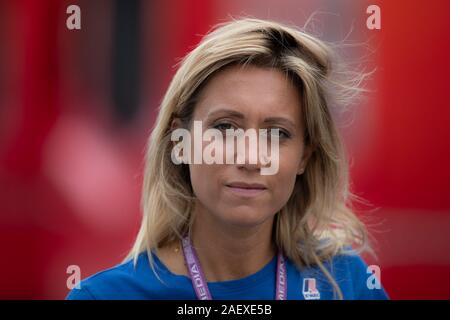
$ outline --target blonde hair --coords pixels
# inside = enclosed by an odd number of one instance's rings
[[[334,50],[324,42],[294,27],[290,27],[273,21],[245,18],[220,24],[205,36],[196,48],[184,57],[161,103],[158,116],[147,146],[141,204],[143,215],[142,223],[134,245],[125,260],[133,259],[135,264],[140,253],[147,251],[152,269],[154,268],[151,252],[181,238],[186,232],[190,232],[193,220],[192,213],[195,198],[190,183],[188,168],[184,165],[175,165],[171,160],[172,143],[170,139],[172,119],[179,118],[185,123],[190,122],[199,92],[212,75],[230,65],[252,65],[279,69],[293,79],[301,93],[305,131],[305,144],[311,146],[313,151],[302,176],[298,176],[293,193],[285,205],[276,215],[274,229],[274,240],[278,248],[300,268],[316,265],[322,270],[332,285],[334,293],[343,298],[341,290],[323,263],[345,250],[350,244],[357,253],[369,248],[366,227],[352,211],[352,201],[356,198],[349,190],[348,166],[343,147],[329,109],[340,99],[342,105],[360,91],[364,73],[348,73],[352,77],[336,80],[332,71],[343,74],[338,68],[333,69]]]

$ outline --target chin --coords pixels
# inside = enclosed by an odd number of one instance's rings
[[[221,219],[225,222],[235,226],[246,227],[251,228],[259,225],[270,219],[273,215],[262,214],[260,209],[245,207],[243,208],[229,208],[221,215]]]

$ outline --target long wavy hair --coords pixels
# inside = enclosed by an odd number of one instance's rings
[[[299,90],[303,109],[302,116],[305,124],[304,143],[312,147],[312,152],[303,175],[297,177],[294,189],[288,201],[276,215],[274,223],[274,240],[277,246],[299,269],[314,265],[319,267],[331,283],[335,295],[342,299],[342,293],[336,281],[324,264],[334,256],[345,251],[349,246],[358,253],[370,248],[366,228],[353,211],[352,204],[356,197],[349,190],[348,162],[330,109],[339,105],[343,107],[362,90],[362,84],[366,74],[353,71],[345,73],[335,61],[336,55],[332,46],[298,28],[271,21],[249,18],[232,20],[218,25],[205,35],[200,43],[182,59],[159,108],[159,112],[147,145],[141,203],[143,218],[136,240],[125,261],[133,259],[135,264],[140,253],[147,251],[151,267],[155,271],[152,253],[180,238],[192,228],[195,196],[192,190],[188,165],[176,165],[171,160],[172,143],[171,138],[171,123],[176,117],[186,124],[190,123],[199,93],[209,79],[216,73],[231,65],[255,65],[260,67],[275,68],[286,74]]]

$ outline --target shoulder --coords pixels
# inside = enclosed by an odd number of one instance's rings
[[[121,299],[126,298],[127,294],[142,283],[142,276],[150,277],[153,273],[149,272],[144,272],[150,269],[145,265],[148,264],[148,259],[146,253],[141,253],[135,266],[132,260],[117,265],[99,272],[80,281],[79,285],[70,291],[66,298],[68,300],[85,300],[108,299]]]
[[[342,290],[344,295],[344,299],[387,299],[389,298],[381,283],[381,274],[378,266],[369,266],[359,254],[350,248],[346,248],[345,250],[333,257],[330,261],[326,263],[326,266]]]

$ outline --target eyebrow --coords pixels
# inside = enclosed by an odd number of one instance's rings
[[[234,110],[228,109],[220,109],[212,111],[206,115],[208,119],[218,114],[222,114],[230,116],[236,118],[241,119],[245,119],[245,115],[240,112]],[[296,127],[294,123],[289,119],[284,117],[269,117],[264,119],[264,123],[271,124],[279,123],[283,123],[294,128]]]

